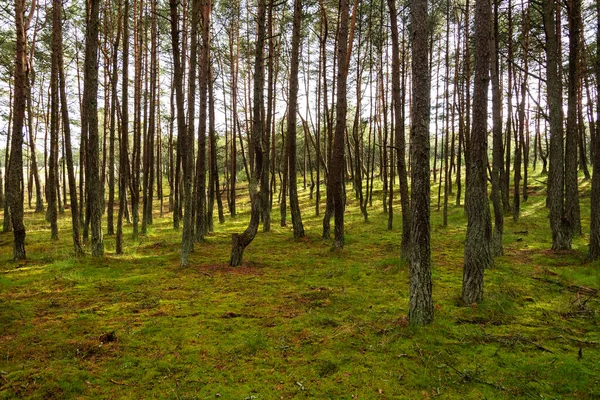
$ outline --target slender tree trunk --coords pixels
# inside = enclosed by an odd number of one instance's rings
[[[433,309],[430,255],[430,144],[429,130],[430,120],[430,85],[428,50],[428,0],[413,0],[410,7],[412,30],[411,34],[413,49],[412,65],[413,77],[411,121],[411,199],[412,207],[411,228],[410,283],[409,322],[414,325],[427,325],[433,321],[434,313]]]
[[[51,239],[58,240],[58,228],[57,221],[58,215],[57,198],[58,194],[55,186],[57,169],[59,126],[59,53],[61,50],[57,31],[60,23],[60,16],[53,15],[52,45],[51,56],[51,82],[50,86],[51,92],[51,116],[50,143],[50,156],[48,172],[47,192],[48,194],[48,208],[47,217],[51,226]],[[57,6],[55,1],[53,7]]]
[[[577,114],[579,86],[581,81],[579,64],[580,60],[581,18],[581,0],[569,0],[568,14],[569,24],[569,60],[568,83],[568,101],[566,131],[565,168],[565,215],[569,223],[573,235],[582,235],[580,216],[579,194],[578,177],[578,149],[579,127]]]
[[[25,69],[26,41],[25,25],[23,17],[25,5],[25,0],[15,0],[15,23],[16,41],[15,54],[13,118],[10,163],[7,180],[7,196],[13,228],[14,243],[13,248],[13,257],[16,261],[26,259],[25,242],[26,231],[23,220],[23,169],[22,150],[26,95],[26,73]]]
[[[253,79],[254,88],[253,89],[253,119],[251,141],[251,146],[253,146],[254,166],[249,184],[249,189],[251,196],[252,207],[250,224],[242,234],[232,234],[232,250],[229,264],[232,266],[240,266],[242,262],[243,253],[245,249],[253,240],[257,232],[260,220],[261,200],[261,196],[258,190],[261,187],[260,182],[262,176],[263,160],[262,137],[264,133],[264,119],[263,121],[264,109],[263,95],[264,87],[264,47],[266,32],[266,0],[258,0],[257,21],[257,35],[255,51],[255,67]]]
[[[594,144],[593,158],[592,192],[591,197],[590,239],[589,242],[589,260],[600,260],[600,102],[598,102],[596,112],[597,121],[596,126],[595,139],[592,143]],[[597,93],[600,93],[600,29],[596,29],[596,64],[595,66]],[[596,19],[600,27],[600,0],[596,0],[595,4],[596,8]]]
[[[117,128],[117,114],[116,110],[117,106],[118,86],[118,53],[121,31],[121,1],[119,0],[118,5],[119,10],[117,20],[117,34],[113,46],[112,72],[111,87],[112,92],[111,99],[110,124],[109,143],[109,159],[108,163],[109,173],[109,190],[107,216],[107,235],[115,235],[114,224],[115,183],[115,139],[116,141],[115,132]]]
[[[297,191],[296,152],[296,134],[297,118],[296,120],[298,97],[298,78],[299,52],[301,37],[301,31],[302,7],[301,0],[294,0],[293,28],[292,33],[292,43],[290,65],[289,90],[287,124],[287,148],[288,160],[289,182],[289,190],[290,208],[293,226],[294,238],[298,239],[304,237],[304,230],[301,217]]]
[[[119,150],[119,206],[116,237],[116,254],[123,254],[123,220],[127,207],[127,186],[129,170],[128,148],[129,134],[129,117],[128,98],[129,84],[128,80],[129,62],[129,0],[124,0],[123,21],[123,38],[122,95],[121,130]]]
[[[572,231],[564,211],[564,185],[565,181],[564,170],[564,143],[561,81],[559,71],[559,49],[556,25],[556,0],[544,0],[543,4],[544,22],[546,37],[546,54],[547,100],[549,111],[550,137],[548,191],[548,203],[550,210],[550,224],[552,232],[552,250],[558,250],[571,249]]]
[[[12,223],[10,213],[10,205],[9,194],[10,190],[8,186],[9,182],[10,169],[9,156],[11,152],[11,141],[12,125],[14,114],[14,106],[10,106],[9,109],[8,125],[5,152],[5,161],[4,159],[5,173],[4,192],[5,194],[3,203],[3,228],[2,232],[6,233],[12,230]],[[14,105],[13,87],[9,80],[9,104]]]
[[[333,142],[330,171],[328,179],[328,183],[331,187],[328,191],[328,198],[331,194],[335,226],[334,243],[334,247],[338,248],[342,248],[344,244],[344,214],[345,210],[344,187],[344,140],[346,128],[346,117],[347,109],[346,86],[348,70],[347,71],[348,47],[348,17],[349,9],[348,0],[341,0],[339,10],[340,20],[338,30],[337,43],[337,61],[338,65],[337,76],[337,93],[335,134],[333,138]]]
[[[88,186],[88,202],[90,209],[90,218],[92,238],[92,256],[97,257],[102,257],[104,253],[104,248],[102,234],[102,187],[99,174],[99,142],[97,101],[98,87],[98,38],[99,16],[99,0],[90,0],[87,16],[84,83],[84,101],[86,105],[86,123],[81,126],[87,126],[87,166],[89,170],[87,186]]]
[[[487,190],[487,115],[488,91],[490,64],[490,34],[491,6],[489,0],[476,0],[475,7],[475,70],[473,104],[473,126],[471,131],[470,160],[470,166],[471,170],[467,176],[467,186],[465,204],[468,221],[464,255],[463,291],[462,300],[467,304],[477,303],[483,299],[483,282],[484,270],[494,262],[490,250],[491,238],[491,224]]]
[[[490,52],[492,57],[491,62],[492,105],[493,127],[493,154],[491,179],[492,183],[492,190],[491,195],[494,211],[494,231],[492,237],[492,256],[499,256],[503,254],[503,233],[504,219],[501,198],[501,171],[504,164],[502,125],[502,103],[500,87],[499,60],[499,54],[497,50],[499,28],[498,24],[499,14],[499,6],[500,0],[494,0],[494,22],[493,26]]]
[[[404,124],[402,108],[403,104],[401,96],[399,41],[397,18],[397,14],[395,4],[395,0],[388,0],[388,7],[390,12],[392,47],[392,91],[395,121],[395,139],[397,168],[399,177],[399,186],[402,211],[402,224],[401,257],[408,261],[410,253],[410,232],[411,228],[409,199],[406,160],[405,156],[406,150],[404,131]]]

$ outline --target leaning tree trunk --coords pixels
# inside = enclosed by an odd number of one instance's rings
[[[483,280],[485,268],[489,267],[493,261],[490,248],[491,240],[491,224],[487,190],[487,111],[490,57],[490,47],[489,42],[490,32],[491,8],[489,0],[476,0],[475,9],[475,43],[476,59],[473,100],[473,124],[471,133],[470,154],[470,171],[467,177],[467,186],[465,204],[468,221],[466,239],[465,243],[462,300],[467,304],[477,303],[483,299]]]

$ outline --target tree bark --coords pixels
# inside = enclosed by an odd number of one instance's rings
[[[337,75],[337,88],[336,121],[331,158],[330,171],[328,178],[328,184],[330,187],[328,191],[328,195],[332,200],[335,227],[334,232],[334,248],[343,248],[344,242],[344,214],[345,210],[344,187],[344,142],[346,127],[347,99],[346,94],[347,90],[346,86],[348,70],[347,71],[348,45],[348,19],[349,7],[348,0],[341,0],[339,10],[340,20],[338,29],[337,44],[337,62],[338,66]]]
[[[490,34],[491,6],[489,0],[476,0],[475,7],[475,71],[473,101],[473,124],[471,132],[470,155],[470,170],[467,176],[467,186],[465,204],[468,221],[464,255],[463,287],[462,300],[467,304],[477,303],[483,299],[483,282],[484,270],[492,264],[493,260],[490,249],[491,237],[491,224],[487,190],[487,113],[488,91],[490,64]]]
[[[128,146],[129,136],[129,115],[128,100],[129,84],[128,80],[129,64],[129,0],[124,0],[123,23],[123,55],[122,88],[122,102],[120,142],[119,163],[119,206],[116,237],[116,254],[123,254],[123,220],[127,206],[127,186],[129,171]]]
[[[503,233],[504,219],[501,198],[502,187],[501,182],[501,172],[503,168],[504,156],[502,125],[502,103],[500,87],[498,40],[499,27],[498,25],[500,0],[494,0],[494,21],[493,26],[490,52],[492,57],[491,64],[491,75],[492,93],[493,139],[492,170],[491,174],[492,188],[491,197],[494,210],[494,231],[492,237],[492,256],[499,256],[503,254]]]
[[[564,211],[564,185],[565,181],[564,172],[565,167],[564,152],[563,118],[562,103],[562,93],[558,62],[559,58],[558,41],[556,27],[556,0],[544,0],[543,4],[544,24],[546,39],[546,54],[547,100],[549,112],[550,137],[548,191],[548,205],[550,209],[550,224],[552,232],[552,250],[565,250],[571,248],[572,234],[572,227],[570,227]]]
[[[257,32],[253,81],[253,121],[251,135],[251,146],[253,147],[254,165],[250,179],[249,188],[252,205],[251,219],[247,228],[241,235],[237,234],[232,234],[232,250],[230,260],[230,266],[241,266],[243,252],[255,237],[259,224],[261,207],[260,194],[259,190],[262,176],[263,160],[262,138],[264,133],[264,103],[263,99],[264,83],[264,47],[266,32],[266,0],[258,0],[257,21]]]
[[[294,238],[298,239],[304,237],[304,230],[301,217],[297,191],[296,152],[296,138],[298,91],[298,81],[299,51],[301,38],[302,0],[294,0],[293,26],[292,35],[292,43],[290,65],[289,90],[287,124],[287,146],[289,181],[289,192],[290,208],[294,234]]]
[[[410,7],[411,17],[411,35],[413,50],[412,64],[413,78],[411,121],[411,197],[412,209],[410,238],[412,251],[410,257],[410,279],[409,322],[414,325],[427,325],[433,321],[434,313],[432,295],[430,236],[430,139],[429,135],[430,115],[430,85],[428,50],[428,0],[413,0]]]
[[[26,36],[23,17],[25,5],[25,0],[15,0],[15,23],[16,41],[15,54],[13,119],[10,164],[7,180],[7,197],[13,229],[14,244],[13,249],[13,257],[16,261],[26,259],[25,243],[26,231],[23,220],[23,169],[22,150],[26,95],[26,83],[25,60],[26,50],[25,46]]]
[[[590,229],[589,252],[588,256],[590,260],[596,260],[600,259],[600,102],[598,102],[596,112],[597,123],[594,143],[593,160],[592,190],[591,197],[591,208]],[[597,93],[600,93],[600,29],[596,29],[596,62],[595,69],[596,77]],[[596,8],[596,19],[600,27],[600,0],[596,0],[595,4]]]
[[[565,215],[568,221],[573,235],[581,235],[582,231],[581,229],[578,180],[578,149],[579,127],[577,114],[579,89],[581,80],[579,62],[580,64],[581,14],[581,0],[569,0],[568,12],[569,26],[569,60],[568,83],[568,102],[566,128],[565,173]]]
[[[102,187],[99,174],[99,142],[97,96],[98,92],[98,39],[99,17],[99,0],[90,0],[88,7],[86,33],[84,87],[84,101],[86,105],[86,123],[82,123],[82,127],[87,125],[87,166],[89,171],[87,184],[88,188],[88,201],[90,212],[92,257],[102,257],[104,253],[104,248],[102,234]]]

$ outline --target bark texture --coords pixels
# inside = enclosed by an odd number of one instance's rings
[[[26,38],[24,22],[24,16],[25,0],[15,0],[15,19],[16,37],[14,83],[14,95],[12,136],[10,162],[7,180],[7,201],[9,206],[14,238],[13,257],[16,261],[26,259],[25,242],[26,232],[23,220],[23,163],[22,154],[24,118],[25,114],[26,96],[25,46]]]
[[[491,8],[490,0],[476,0],[475,7],[475,70],[473,100],[473,123],[471,132],[470,155],[470,170],[467,176],[467,186],[465,204],[468,221],[464,255],[463,285],[462,298],[467,305],[483,300],[483,284],[484,270],[491,265],[492,261],[490,245],[491,241],[491,226],[490,213],[487,192],[487,110],[490,61],[490,48],[489,44],[490,34]]]
[[[430,140],[429,136],[430,114],[430,85],[429,66],[428,19],[428,0],[413,0],[411,4],[412,39],[413,51],[412,63],[413,77],[411,143],[411,201],[412,205],[411,230],[410,281],[409,322],[414,325],[427,325],[433,321],[434,313],[432,296],[430,233]]]

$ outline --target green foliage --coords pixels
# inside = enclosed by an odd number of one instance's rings
[[[308,200],[308,191],[299,191],[307,238],[294,242],[290,228],[274,224],[270,233],[260,233],[246,251],[242,268],[227,267],[231,233],[244,230],[250,209],[246,196],[240,193],[239,216],[223,225],[194,248],[189,269],[179,269],[180,233],[172,230],[170,216],[158,218],[140,242],[125,242],[125,256],[114,256],[114,237],[106,237],[105,259],[73,258],[67,213],[60,220],[60,240],[52,243],[44,216],[27,213],[27,244],[29,259],[17,265],[11,261],[12,234],[0,234],[0,398],[280,398],[432,398],[592,398],[600,396],[598,355],[600,342],[597,320],[600,308],[598,264],[584,263],[587,237],[576,238],[572,253],[552,253],[543,190],[532,189],[532,196],[524,205],[521,223],[506,219],[505,253],[485,275],[485,300],[477,306],[465,307],[460,304],[465,216],[461,207],[450,206],[448,228],[442,228],[441,212],[432,211],[433,290],[436,313],[434,324],[420,329],[407,325],[408,267],[399,261],[400,217],[396,217],[393,231],[386,231],[387,216],[381,213],[381,193],[376,191],[368,224],[363,222],[355,200],[349,198],[346,246],[343,251],[330,252],[331,242],[320,239],[322,219],[314,215],[314,200]],[[583,227],[587,230],[589,199],[582,200]]]

